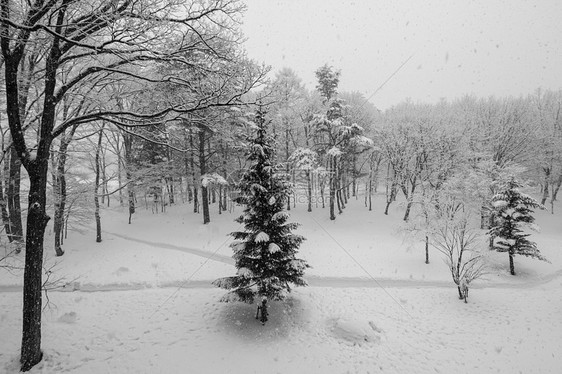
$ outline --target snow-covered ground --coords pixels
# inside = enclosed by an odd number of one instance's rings
[[[431,252],[431,264],[424,264],[423,244],[406,241],[400,229],[403,207],[394,206],[389,217],[382,214],[383,201],[378,200],[372,213],[365,209],[361,201],[353,201],[335,222],[328,220],[328,211],[320,209],[308,214],[301,205],[291,211],[293,220],[302,223],[299,233],[307,237],[299,254],[313,266],[307,273],[310,287],[295,289],[289,301],[270,305],[270,321],[263,327],[255,318],[255,305],[218,303],[224,292],[209,285],[215,278],[235,274],[227,234],[239,227],[232,219],[240,212],[213,214],[211,225],[201,225],[201,216],[191,213],[191,206],[177,205],[158,215],[141,208],[129,226],[126,212],[119,209],[106,209],[103,214],[104,242],[96,243],[92,224],[70,235],[64,246],[66,253],[62,258],[54,258],[48,236],[46,265],[53,268],[52,279],[69,284],[60,292],[50,292],[43,318],[43,347],[46,359],[31,372],[116,373],[533,373],[562,373],[562,221],[559,213],[537,212],[537,222],[543,230],[531,237],[552,264],[525,258],[516,258],[517,277],[509,276],[507,254],[490,253],[488,275],[472,287],[468,305],[460,302],[447,269],[437,252]],[[21,274],[0,270],[0,372],[16,373],[21,333]]]

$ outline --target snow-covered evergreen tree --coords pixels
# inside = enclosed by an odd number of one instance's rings
[[[289,216],[284,210],[286,200],[291,188],[285,177],[277,172],[277,168],[272,162],[274,155],[274,139],[267,134],[264,112],[260,109],[256,114],[255,123],[257,127],[255,137],[250,139],[248,160],[252,164],[243,176],[239,186],[241,195],[236,199],[237,203],[245,206],[243,213],[236,221],[244,225],[244,230],[230,233],[235,239],[231,246],[238,271],[235,276],[217,279],[214,284],[229,291],[221,301],[241,301],[251,303],[257,298],[268,300],[282,300],[291,289],[290,284],[303,287],[307,284],[303,279],[305,269],[309,267],[305,260],[295,258],[297,251],[304,238],[291,232],[297,228],[299,224],[287,222]]]
[[[499,252],[508,252],[510,263],[510,274],[515,275],[513,256],[517,254],[546,261],[549,261],[541,255],[535,243],[527,239],[530,234],[523,233],[525,228],[533,228],[533,223],[535,219],[532,215],[533,209],[542,207],[535,199],[521,192],[520,189],[522,185],[512,177],[507,182],[503,188],[492,199],[492,205],[495,217],[495,224],[488,232],[493,240],[493,248]]]

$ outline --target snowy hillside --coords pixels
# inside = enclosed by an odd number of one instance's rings
[[[395,205],[389,216],[383,216],[381,199],[370,213],[360,201],[351,201],[344,213],[331,222],[326,210],[317,209],[308,214],[304,205],[291,210],[291,220],[303,224],[297,232],[306,237],[299,254],[313,266],[307,272],[309,287],[295,289],[290,300],[271,304],[269,322],[263,327],[255,318],[255,305],[217,302],[225,291],[212,287],[211,280],[235,273],[227,234],[239,227],[233,220],[241,209],[220,215],[212,211],[212,222],[205,226],[187,205],[171,206],[166,213],[155,214],[141,208],[128,226],[126,212],[114,207],[102,211],[103,243],[96,243],[92,224],[68,236],[65,256],[55,259],[50,237],[46,238],[47,268],[52,266],[50,280],[65,288],[49,292],[43,318],[43,345],[45,358],[31,373],[383,373],[558,373],[562,367],[562,250],[562,231],[560,213],[537,212],[537,223],[543,230],[532,237],[551,264],[516,256],[517,277],[510,276],[506,253],[489,253],[487,275],[473,284],[467,305],[458,300],[456,289],[438,251],[430,252],[430,265],[424,264],[423,244],[406,239],[401,228],[403,207]],[[17,373],[21,328],[21,272],[0,270],[0,372]]]

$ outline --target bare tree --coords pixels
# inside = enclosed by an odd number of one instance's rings
[[[477,249],[479,235],[478,230],[470,227],[470,214],[463,203],[457,200],[452,195],[441,199],[440,205],[436,208],[432,222],[432,229],[430,235],[431,244],[444,255],[444,259],[450,271],[453,281],[457,286],[459,298],[467,302],[469,286],[472,281],[483,275],[484,269],[483,256]]]

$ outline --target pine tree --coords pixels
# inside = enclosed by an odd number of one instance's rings
[[[535,243],[527,239],[530,234],[524,233],[524,229],[532,226],[535,219],[532,215],[534,209],[543,207],[533,198],[519,191],[522,185],[513,178],[510,178],[502,189],[492,199],[492,205],[496,219],[495,224],[488,232],[492,239],[494,249],[499,252],[508,252],[510,263],[510,273],[515,276],[513,257],[517,254],[549,262],[546,258],[541,255]]]
[[[305,260],[295,258],[297,251],[304,237],[290,233],[298,227],[297,223],[287,222],[289,216],[284,210],[286,200],[290,192],[291,186],[284,176],[277,173],[277,169],[272,162],[274,155],[274,141],[267,133],[264,113],[260,108],[255,117],[257,128],[255,137],[250,139],[248,160],[252,164],[244,174],[239,185],[240,195],[235,202],[245,206],[243,214],[235,221],[244,225],[244,230],[231,233],[235,240],[230,246],[233,250],[237,272],[235,276],[217,279],[214,284],[229,291],[221,301],[240,301],[251,303],[258,297],[264,300],[282,300],[291,289],[290,284],[298,286],[307,286],[303,278],[304,270],[309,267]]]

